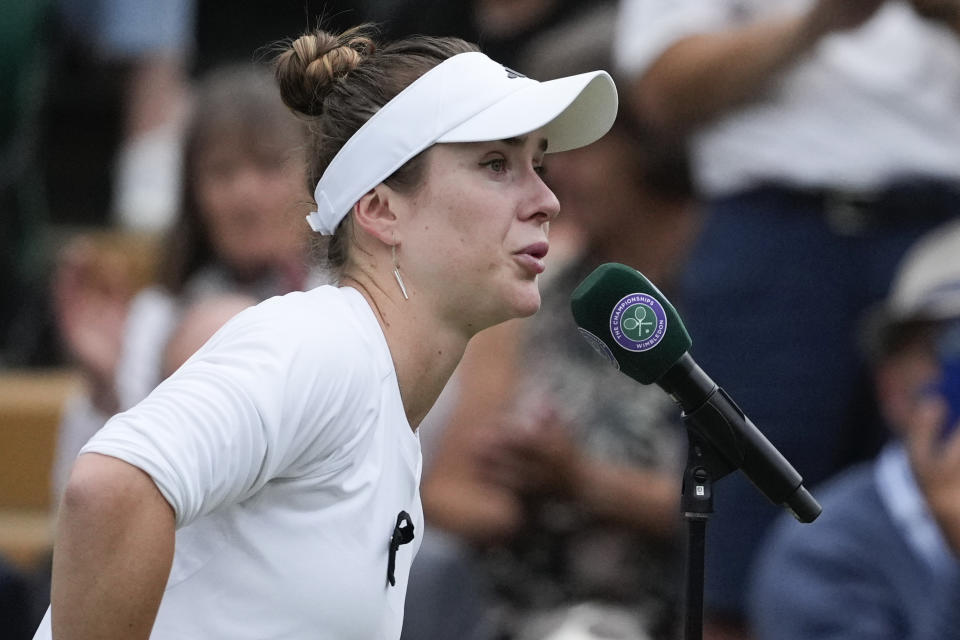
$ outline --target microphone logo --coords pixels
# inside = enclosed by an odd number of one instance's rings
[[[657,298],[644,293],[634,293],[623,297],[614,307],[610,317],[610,332],[617,344],[627,350],[635,352],[644,352],[656,347],[666,335],[667,321],[666,313]]]

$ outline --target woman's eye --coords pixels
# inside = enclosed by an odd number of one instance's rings
[[[547,173],[547,167],[544,165],[540,165],[538,166],[534,166],[534,170],[541,178],[545,176]]]
[[[490,168],[493,172],[500,173],[506,170],[506,163],[505,159],[501,158],[494,158],[484,163],[484,165]]]

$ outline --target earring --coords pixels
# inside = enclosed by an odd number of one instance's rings
[[[393,274],[405,300],[409,300],[409,298],[403,281],[399,269],[399,267],[396,255],[396,245],[391,245],[393,265],[394,267]]]

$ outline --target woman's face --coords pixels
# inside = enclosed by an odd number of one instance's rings
[[[537,131],[521,138],[481,143],[437,144],[428,152],[426,174],[421,187],[408,197],[401,197],[401,208],[408,212],[399,219],[398,256],[401,272],[419,294],[429,296],[436,309],[450,315],[449,320],[463,323],[465,329],[476,331],[510,318],[530,315],[540,307],[537,277],[544,269],[549,221],[559,213],[559,202],[540,177],[547,140]]]
[[[302,160],[293,153],[287,158],[255,155],[242,141],[225,140],[210,144],[197,155],[195,193],[202,221],[218,258],[239,272],[253,272],[278,265],[302,255],[306,230],[303,221],[309,197],[304,191],[304,169]]]

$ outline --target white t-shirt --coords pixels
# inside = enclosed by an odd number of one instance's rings
[[[708,196],[724,195],[766,182],[863,190],[876,189],[896,179],[918,175],[960,180],[960,36],[941,24],[919,18],[906,2],[888,2],[861,28],[827,36],[793,66],[781,72],[758,99],[730,110],[699,129],[690,142],[694,177],[701,192]],[[755,21],[805,10],[814,0],[622,0],[615,46],[616,64],[628,75],[639,76],[671,45],[686,36],[746,25]]]
[[[209,265],[192,276],[179,296],[174,296],[159,286],[151,286],[138,292],[131,302],[124,326],[121,351],[114,378],[114,382],[119,410],[129,409],[146,397],[161,382],[162,362],[168,341],[179,323],[184,308],[202,299],[233,293],[247,294],[261,301],[281,291],[277,274],[271,272],[252,282],[240,284],[221,268]],[[109,417],[94,406],[87,392],[83,391],[68,399],[59,427],[52,474],[53,503],[58,504],[76,458],[83,445],[105,424]],[[314,267],[307,277],[308,289],[327,283],[331,280],[325,271]]]
[[[136,407],[111,419],[83,449],[120,458],[148,472],[176,513],[177,530],[175,559],[151,639],[185,639],[394,640],[400,635],[408,572],[424,529],[419,487],[421,460],[419,441],[406,420],[388,344],[370,307],[356,289],[325,286],[268,300],[235,316],[179,370]],[[406,511],[415,525],[415,538],[396,553],[396,587],[387,583],[389,544],[400,510]],[[50,638],[49,610],[35,638]]]

